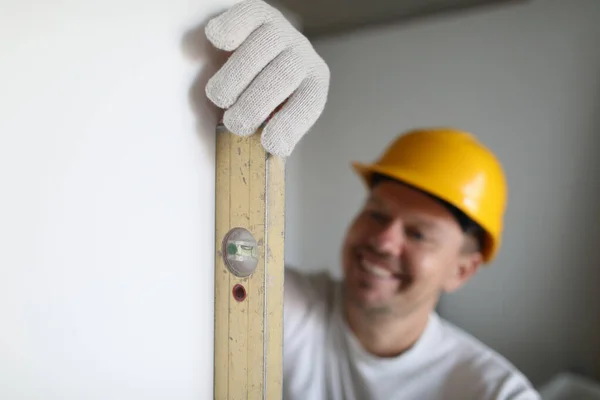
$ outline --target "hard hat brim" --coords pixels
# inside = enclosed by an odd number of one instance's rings
[[[375,164],[368,164],[357,162],[352,162],[352,166],[354,170],[362,179],[365,185],[370,188],[372,183],[372,178],[374,174],[381,174],[405,183],[429,194],[441,198],[438,193],[434,193],[428,188],[421,184],[422,180],[416,174],[403,170],[399,171],[398,168],[387,168],[383,166]]]

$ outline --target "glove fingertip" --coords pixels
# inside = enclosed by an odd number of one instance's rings
[[[228,130],[236,135],[245,137],[250,136],[256,132],[256,128],[249,126],[247,122],[237,113],[233,109],[229,109],[224,112],[223,118],[223,123]]]
[[[227,108],[227,104],[223,100],[219,94],[218,86],[215,83],[214,77],[207,82],[205,89],[205,93],[207,97],[213,104],[222,109]]]
[[[234,51],[240,46],[253,31],[265,22],[269,18],[272,7],[262,0],[242,0],[237,3],[220,15],[210,20],[205,29],[205,34],[210,42],[216,47],[225,51]]]
[[[267,152],[272,155],[284,158],[290,156],[297,142],[296,135],[286,131],[285,135],[280,132],[269,123],[264,128],[262,132],[261,143]]]
[[[222,23],[218,16],[207,24],[205,28],[205,34],[208,40],[212,45],[221,50],[228,51],[233,51],[236,47],[235,43],[231,40],[227,40],[228,36]]]

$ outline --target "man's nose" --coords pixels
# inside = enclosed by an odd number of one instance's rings
[[[396,257],[402,253],[405,241],[405,239],[401,223],[395,222],[387,225],[372,235],[369,241],[370,244],[378,253]]]

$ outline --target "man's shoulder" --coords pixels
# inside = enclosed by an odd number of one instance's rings
[[[449,321],[441,317],[436,315],[439,327],[439,335],[445,345],[448,346],[448,350],[461,352],[461,361],[467,363],[474,362],[492,365],[498,368],[508,370],[517,370],[514,365],[498,352],[472,334],[461,328]]]
[[[336,281],[326,272],[309,272],[286,266],[284,277],[284,339],[290,354],[295,354],[293,349],[299,346],[302,347],[306,342],[323,333],[328,325],[328,321],[332,314],[335,295]]]
[[[335,289],[338,281],[331,276],[327,271],[303,271],[295,267],[288,266],[285,268],[284,281],[284,289],[287,293],[296,297],[304,298],[310,301],[321,301],[331,296],[331,294]]]
[[[512,363],[508,359],[476,337],[450,322],[438,316],[440,335],[444,347],[450,356],[455,357],[455,363],[452,374],[459,378],[456,382],[468,382],[472,386],[473,392],[478,393],[478,398],[528,400],[539,400],[539,396],[526,376]]]

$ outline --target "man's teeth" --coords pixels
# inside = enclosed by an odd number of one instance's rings
[[[368,272],[380,278],[388,278],[392,277],[392,273],[389,271],[376,265],[363,260],[362,263],[363,268]]]

